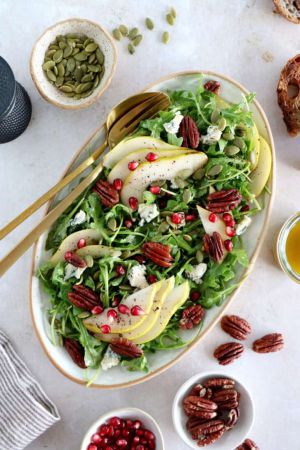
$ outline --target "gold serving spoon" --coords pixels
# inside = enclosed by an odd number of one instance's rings
[[[114,107],[108,116],[106,121],[107,137],[104,143],[90,156],[85,160],[73,171],[65,177],[31,205],[12,221],[0,230],[0,240],[2,239],[39,208],[73,180],[81,173],[95,162],[104,151],[108,144],[111,149],[126,136],[134,131],[141,120],[155,116],[161,110],[167,109],[170,104],[169,98],[166,94],[158,92],[151,92],[147,93],[143,93],[130,97]],[[43,232],[47,230],[71,203],[96,179],[102,170],[103,166],[99,163],[61,202],[50,211],[30,233],[22,239],[22,241],[0,261],[0,277],[4,274],[24,253],[39,237]]]

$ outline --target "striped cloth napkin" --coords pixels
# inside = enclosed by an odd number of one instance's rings
[[[30,443],[39,436],[60,419],[58,411],[56,407],[46,395],[23,362],[16,353],[6,335],[0,331],[0,450],[22,450]]]

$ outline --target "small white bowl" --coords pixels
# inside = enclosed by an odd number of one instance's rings
[[[186,428],[187,417],[183,409],[182,404],[183,399],[194,385],[205,382],[207,379],[215,377],[223,377],[230,378],[236,382],[236,390],[241,393],[240,404],[240,417],[238,422],[233,429],[225,433],[220,440],[208,446],[209,449],[216,450],[232,450],[242,443],[249,433],[253,424],[254,418],[254,404],[251,396],[245,385],[231,375],[217,372],[204,372],[193,376],[182,385],[177,392],[173,402],[172,415],[174,427],[181,438],[190,448],[199,450],[199,446],[197,445],[197,441],[192,439]]]
[[[165,449],[163,437],[161,430],[154,418],[144,411],[137,408],[129,407],[117,409],[108,412],[103,415],[90,427],[85,436],[82,442],[80,450],[87,450],[87,448],[90,443],[91,436],[96,432],[100,425],[106,422],[109,418],[114,417],[118,417],[128,419],[137,419],[141,421],[146,428],[153,432],[156,438],[156,450],[163,450]]]
[[[109,33],[98,24],[89,20],[73,18],[57,23],[46,30],[40,37],[35,44],[31,53],[30,66],[30,70],[32,78],[38,90],[42,97],[54,105],[64,109],[79,109],[88,107],[98,99],[109,85],[111,81],[115,71],[117,59],[117,50],[113,40]],[[42,66],[45,54],[51,42],[59,35],[64,35],[69,34],[84,34],[93,39],[98,43],[105,56],[104,66],[105,70],[104,74],[99,84],[90,96],[79,100],[74,99],[66,96],[53,85],[48,80],[42,68]]]

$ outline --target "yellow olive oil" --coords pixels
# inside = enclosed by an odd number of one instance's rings
[[[289,233],[286,242],[286,256],[289,263],[292,268],[296,273],[300,274],[300,221],[298,221],[292,228]]]

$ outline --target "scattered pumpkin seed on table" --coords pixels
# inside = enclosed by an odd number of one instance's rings
[[[119,41],[122,39],[122,34],[120,30],[116,28],[116,30],[115,28],[112,32],[114,38]]]
[[[135,53],[135,49],[133,44],[131,43],[129,43],[128,46],[128,50],[131,55],[133,55]]]
[[[122,24],[119,26],[119,30],[123,36],[128,36],[129,31],[127,26]]]
[[[170,13],[169,13],[166,15],[166,19],[169,25],[173,26],[175,22],[175,20],[174,16]]]
[[[136,36],[140,34],[139,31],[140,30],[136,27],[132,28],[129,32],[128,36],[130,40],[132,40],[136,38]]]
[[[147,17],[145,20],[145,24],[147,28],[147,29],[152,30],[154,29],[154,23],[151,18]]]
[[[163,31],[162,37],[162,41],[164,44],[168,44],[169,40],[170,40],[170,36],[168,32],[166,30],[164,33]]]

